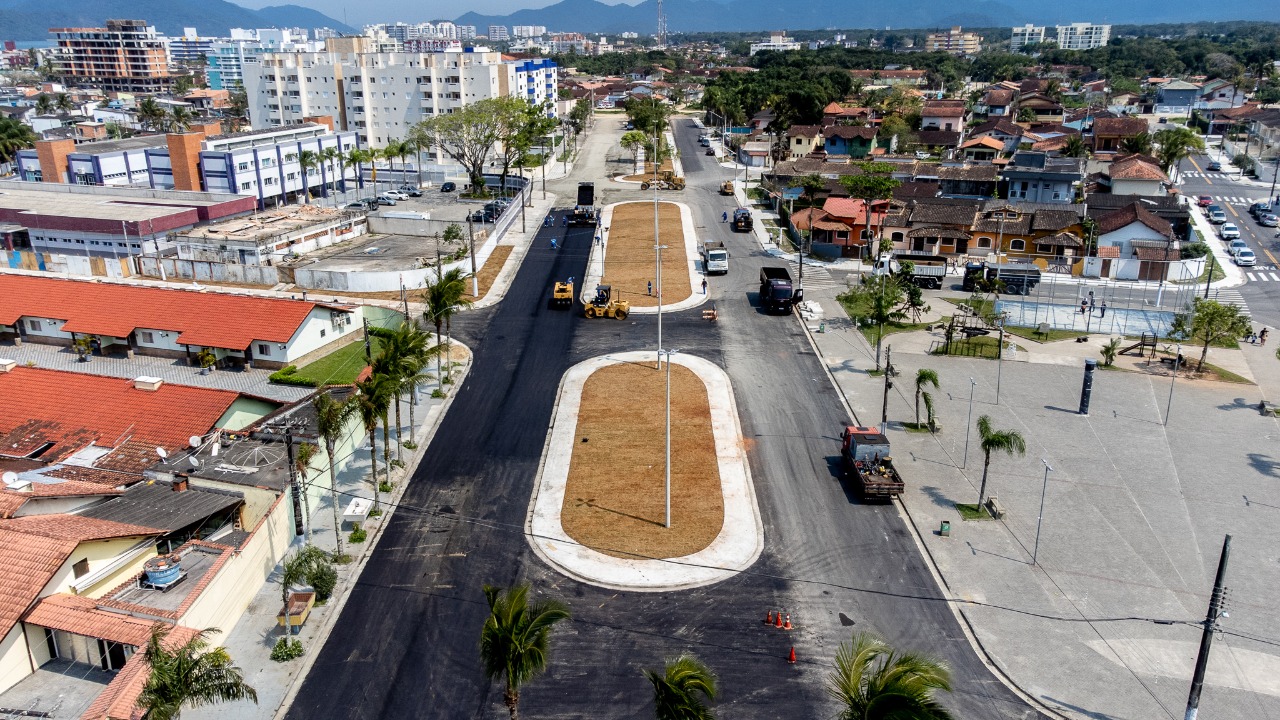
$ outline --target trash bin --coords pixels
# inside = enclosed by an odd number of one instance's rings
[[[949,537],[951,529],[950,521],[943,520],[940,527],[939,534],[944,537]]]

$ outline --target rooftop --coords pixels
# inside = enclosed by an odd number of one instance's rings
[[[60,219],[75,221],[94,220],[104,222],[117,233],[124,221],[130,234],[149,233],[193,225],[202,220],[252,210],[254,198],[193,192],[140,190],[129,188],[84,187],[55,183],[39,183],[10,180],[0,182],[0,222],[13,222],[28,227],[57,227]],[[64,229],[84,230],[83,225],[77,223]]]
[[[78,144],[72,154],[93,155],[102,155],[133,150],[139,150],[155,148],[167,148],[167,137],[161,133],[152,135],[141,135],[128,138],[105,140],[91,141]]]
[[[239,241],[256,241],[286,234],[316,225],[350,217],[353,213],[317,205],[305,204],[282,206],[248,216],[234,218],[194,228],[177,234],[178,238],[191,238]]]
[[[170,532],[183,529],[236,507],[245,501],[241,493],[190,485],[184,490],[176,490],[174,483],[151,480],[134,485],[120,496],[82,511],[79,516],[147,526]],[[218,527],[208,527],[207,531],[215,531]]]
[[[100,604],[105,607],[145,612],[149,610],[158,611],[161,616],[176,620],[199,595],[212,579],[224,561],[224,557],[232,553],[233,549],[199,543],[189,543],[173,553],[180,556],[180,563],[183,579],[163,590],[141,585],[140,578],[131,581],[103,598]]]
[[[21,316],[65,320],[62,331],[123,338],[138,329],[177,332],[176,344],[198,347],[213,347],[241,351],[255,341],[288,343],[317,306],[349,313],[349,307],[267,297],[27,276],[3,275],[0,279],[0,324],[13,325]]]

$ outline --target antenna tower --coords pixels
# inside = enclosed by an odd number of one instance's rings
[[[663,0],[656,0],[657,10],[657,44],[659,48],[665,48],[667,44],[667,21],[663,7]]]

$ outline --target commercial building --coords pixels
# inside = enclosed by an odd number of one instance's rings
[[[769,40],[755,43],[751,43],[749,47],[750,55],[754,55],[762,51],[784,51],[797,50],[801,48],[801,44],[790,37],[786,36],[785,31],[772,31]]]
[[[156,30],[141,20],[109,20],[104,28],[56,28],[51,30],[59,51],[51,55],[55,73],[68,85],[93,85],[107,92],[142,93],[159,93],[167,90],[171,81],[169,52],[166,39],[156,34]]]
[[[548,60],[504,60],[502,54],[482,47],[460,47],[432,53],[371,53],[366,38],[344,38],[327,41],[327,51],[311,53],[275,53],[263,55],[261,64],[245,66],[245,85],[254,129],[266,129],[299,122],[305,118],[320,115],[332,116],[340,130],[357,133],[362,146],[380,147],[401,138],[420,121],[484,99],[517,96],[539,105],[552,100],[548,112],[554,116],[557,91],[556,63]]]
[[[337,243],[351,240],[366,233],[367,222],[365,213],[343,211],[311,205],[294,205],[270,210],[248,217],[242,217],[192,228],[172,235],[179,259],[228,263],[266,265],[281,262],[292,256],[305,254]]]
[[[944,52],[956,55],[970,55],[977,54],[981,49],[981,37],[975,33],[963,31],[961,26],[954,26],[946,32],[931,33],[927,35],[925,44],[923,49],[928,52]]]
[[[1046,34],[1046,26],[1036,26],[1029,24],[1020,27],[1013,27],[1010,43],[1010,50],[1016,52],[1027,45],[1038,45],[1044,42]]]
[[[1084,22],[1056,26],[1056,37],[1058,48],[1066,50],[1086,50],[1106,46],[1109,41],[1111,30],[1111,25],[1098,25]]]

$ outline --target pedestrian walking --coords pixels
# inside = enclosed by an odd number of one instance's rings
[[[701,284],[702,288],[702,294],[705,296],[707,293],[707,288],[708,284],[706,279],[703,279]]]
[[[1100,317],[1104,318],[1107,310],[1107,304],[1105,300],[1103,300],[1100,310]]]
[[[1088,304],[1087,300],[1082,299],[1080,307],[1080,314],[1086,314],[1087,312]]]
[[[1267,328],[1263,328],[1258,336],[1259,342],[1260,344],[1265,346],[1268,335],[1269,332]]]
[[[1095,301],[1094,294],[1091,290],[1088,294],[1088,303],[1090,314],[1091,314],[1095,306]]]
[[[1251,330],[1250,334],[1247,337],[1247,341],[1251,344],[1256,344],[1258,336],[1256,332]]]
[[[727,222],[728,218],[727,211],[723,211],[725,212],[722,212],[722,222]]]
[[[653,295],[653,284],[650,280],[647,284],[647,294],[651,296]]]

